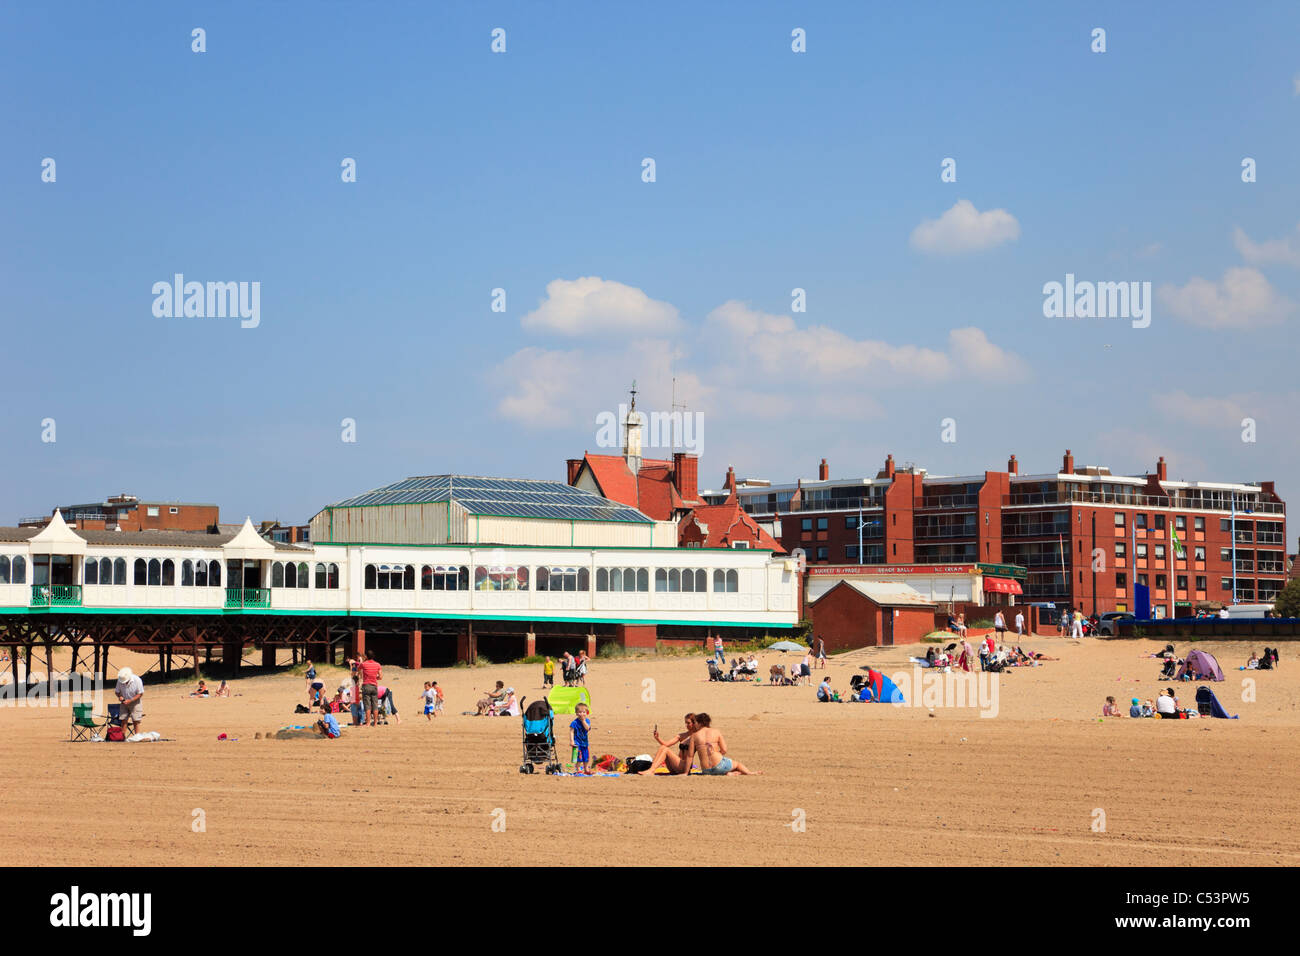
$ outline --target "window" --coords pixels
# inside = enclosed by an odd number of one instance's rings
[[[219,561],[215,560],[209,562],[208,567],[208,586],[213,587],[220,587],[222,582],[221,566]]]
[[[97,561],[93,559],[88,559],[85,564],[84,571],[84,585],[94,585],[98,583],[99,566]]]
[[[415,590],[415,577],[414,566],[391,565],[385,564],[376,565],[368,564],[365,569],[363,587],[368,590]],[[301,567],[305,576],[306,567],[304,563]],[[295,581],[298,573],[295,567],[294,572]],[[288,573],[286,568],[286,578]]]
[[[828,519],[824,517],[817,518],[817,531],[824,531],[828,530]]]
[[[284,566],[279,562],[275,562],[272,566],[272,575],[271,586],[273,589],[285,587],[285,573]]]
[[[1202,546],[1198,546],[1194,548],[1194,558],[1196,561],[1203,562],[1205,561],[1205,548]]]
[[[209,585],[208,578],[208,571],[209,567],[208,562],[201,560],[196,560],[194,568],[194,586],[199,587],[205,587]],[[216,567],[216,562],[212,562],[212,566]]]
[[[1124,528],[1125,524],[1125,513],[1116,510],[1114,517],[1114,523],[1116,527]]]
[[[1178,590],[1186,591],[1188,586],[1188,577],[1185,575],[1178,575],[1176,579],[1176,586]]]
[[[801,530],[804,532],[811,532],[812,528],[812,518],[805,518],[801,520]]]
[[[0,555],[0,584],[6,584],[10,583],[10,559],[6,556]]]
[[[147,517],[159,517],[159,508],[156,506],[147,506]]]
[[[1156,514],[1154,517],[1154,528],[1157,530],[1165,530],[1165,515],[1161,514]]]
[[[99,580],[102,585],[109,585],[113,584],[113,561],[107,558],[104,558],[99,561]],[[125,583],[124,579],[121,583]]]
[[[176,515],[180,512],[178,507],[169,507],[169,514]]]
[[[1143,573],[1137,575],[1137,583],[1144,587],[1148,587],[1148,575]]]
[[[1138,543],[1136,546],[1136,557],[1141,560],[1147,559],[1148,554],[1148,546],[1144,543]]]
[[[713,589],[715,593],[736,593],[738,590],[738,573],[735,569],[729,570],[715,569],[713,576]]]
[[[1134,524],[1136,529],[1145,529],[1147,526],[1147,514],[1134,514]]]
[[[1166,560],[1166,546],[1162,544],[1157,544],[1155,547],[1155,558],[1160,561]]]
[[[857,530],[859,520],[858,516],[849,516],[845,518],[845,530]]]
[[[821,546],[816,548],[816,561],[824,561],[828,559],[828,548],[824,546]]]
[[[1167,588],[1167,577],[1163,574],[1156,574],[1156,589],[1161,590]]]
[[[468,590],[468,568],[463,566],[424,566],[421,571],[421,590],[447,591]],[[337,565],[331,565],[334,583],[333,587],[337,588]],[[516,582],[520,572],[527,576],[528,568],[520,568],[516,573]]]
[[[26,561],[23,556],[19,555],[12,558],[11,583],[16,584],[22,584],[26,583]]]
[[[324,563],[317,563],[314,568],[315,582],[316,589],[323,590],[327,588],[327,572]]]
[[[1231,519],[1220,519],[1220,531],[1224,532],[1228,532],[1232,530],[1231,526],[1232,524]]]
[[[1232,560],[1232,548],[1220,548],[1220,561],[1229,562]]]
[[[1232,577],[1222,577],[1220,586],[1222,591],[1231,592],[1232,590]]]
[[[733,549],[748,549],[751,547],[751,543],[749,541],[745,541],[734,541],[732,544]]]
[[[858,545],[852,545],[850,546],[846,546],[845,553],[846,560],[853,561],[858,561]]]
[[[1207,590],[1207,576],[1195,576],[1195,586],[1197,591],[1203,592]]]
[[[1205,529],[1205,521],[1204,517],[1194,517],[1194,530],[1202,533]]]
[[[142,558],[138,558],[134,561],[133,568],[133,582],[135,586],[147,586],[147,562]]]
[[[181,585],[184,587],[194,587],[194,575],[193,562],[187,558],[182,563]]]
[[[150,586],[161,586],[161,564],[158,559],[150,559],[147,566],[147,584]]]
[[[1117,589],[1127,589],[1127,574],[1124,572],[1116,572],[1116,578],[1115,585]]]
[[[1186,517],[1182,515],[1178,515],[1175,519],[1175,529],[1179,531],[1186,531]]]
[[[1117,542],[1115,545],[1115,558],[1126,558],[1126,544],[1123,542]]]

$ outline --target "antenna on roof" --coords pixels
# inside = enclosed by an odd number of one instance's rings
[[[676,380],[673,376],[672,383],[672,397],[669,420],[670,428],[670,442],[672,455],[675,455],[676,443],[676,439],[680,430],[679,425],[679,420],[675,418],[675,414],[680,408],[683,413],[682,417],[680,421],[684,422],[684,414],[689,406],[684,402],[680,403],[676,402],[675,395],[675,386]]]

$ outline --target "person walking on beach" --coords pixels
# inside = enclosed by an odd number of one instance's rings
[[[423,692],[421,696],[423,704],[423,713],[425,714],[427,723],[432,721],[435,712],[436,694],[432,682],[425,682]]]
[[[687,768],[698,755],[701,773],[708,775],[751,775],[758,772],[748,770],[745,766],[728,755],[726,743],[721,732],[711,727],[711,717],[706,713],[697,713],[695,717],[696,730],[690,738],[684,763]]]
[[[998,641],[1005,641],[1006,623],[1004,612],[1000,609],[996,613],[994,619],[994,627]]]
[[[585,685],[585,680],[589,658],[587,656],[585,650],[580,650],[574,666],[573,677],[573,682],[574,686]]]
[[[824,639],[819,635],[816,639],[816,665],[818,669],[825,669],[827,660],[826,655]]]
[[[726,664],[724,650],[724,643],[722,637],[719,635],[714,638],[714,658],[720,667]]]
[[[380,664],[374,660],[373,653],[367,652],[364,659],[358,667],[362,703],[365,714],[363,723],[373,726],[377,726],[379,718],[378,689],[378,683],[382,676],[382,669]]]
[[[1025,620],[1022,612],[1018,611],[1015,618],[1015,625],[1018,637],[1024,637],[1024,628]]]
[[[1081,639],[1083,636],[1083,615],[1081,609],[1076,609],[1073,614],[1071,638]]]
[[[543,688],[553,687],[555,664],[551,656],[546,656],[543,667]]]
[[[563,656],[562,661],[563,678],[565,686],[572,686],[573,681],[574,659],[572,653],[566,650]]]

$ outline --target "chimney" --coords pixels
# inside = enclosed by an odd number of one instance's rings
[[[1163,456],[1160,456],[1157,463],[1156,474],[1157,480],[1161,482],[1167,481],[1167,465]]]
[[[888,454],[886,459],[884,473],[884,477],[892,479],[895,475],[895,464],[892,454]]]
[[[724,487],[729,493],[734,495],[736,492],[736,481],[733,467],[729,466],[724,482]]]
[[[697,500],[698,496],[698,458],[694,455],[681,452],[673,454],[673,483],[678,493],[684,501],[689,502]]]
[[[819,481],[825,481],[829,480],[829,467],[826,458],[822,458],[819,467],[818,476],[819,474]]]
[[[1071,451],[1067,449],[1064,455],[1063,459],[1062,474],[1074,474],[1075,470],[1074,463],[1074,459]]]
[[[1010,475],[1018,475],[1018,464],[1016,456],[1013,453],[1008,460],[1008,471]]]
[[[584,459],[567,459],[567,484],[573,485],[583,464]]]

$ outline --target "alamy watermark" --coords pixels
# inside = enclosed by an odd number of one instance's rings
[[[171,282],[161,281],[153,283],[152,293],[155,297],[152,308],[153,316],[161,318],[211,318],[240,317],[242,328],[257,328],[260,324],[260,281],[210,282],[185,281],[184,274],[176,273]]]
[[[702,412],[664,411],[651,411],[648,415],[639,410],[629,412],[628,404],[621,404],[616,411],[603,411],[596,415],[597,434],[596,443],[599,448],[622,449],[624,441],[624,424],[636,424],[640,433],[641,449],[680,450],[703,455],[704,417]]]
[[[1043,315],[1048,318],[1111,318],[1132,319],[1132,328],[1147,328],[1151,320],[1151,281],[1108,282],[1076,281],[1074,274],[1068,273],[1064,283],[1053,281],[1047,283],[1041,288],[1044,296]]]
[[[0,707],[60,708],[89,703],[97,713],[103,712],[104,703],[104,683],[98,678],[79,673],[69,674],[54,673],[52,681],[49,674],[34,672],[19,674],[19,681],[15,682],[8,671],[0,675]]]

